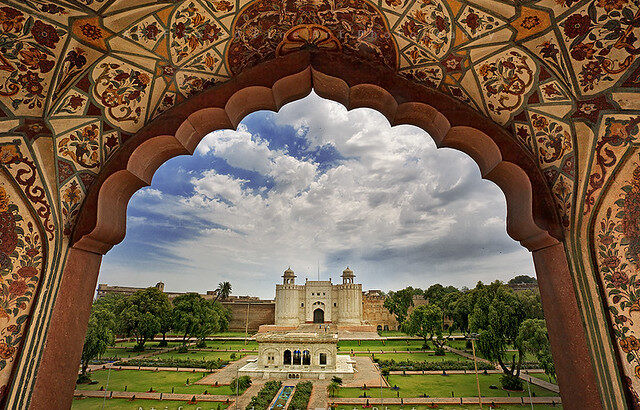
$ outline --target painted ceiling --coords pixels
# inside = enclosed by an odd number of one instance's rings
[[[640,69],[636,58],[640,53],[640,6],[635,0],[387,0],[375,1],[353,0],[196,0],[174,1],[128,0],[0,0],[0,159],[6,172],[27,195],[22,199],[42,225],[41,240],[70,235],[86,192],[105,163],[136,131],[173,106],[264,61],[305,48],[341,52],[397,71],[401,76],[451,95],[504,127],[536,158],[554,196],[562,225],[568,231],[606,237],[607,218],[616,220],[605,245],[620,244],[591,262],[616,314],[611,313],[629,385],[640,387],[640,345],[622,344],[636,332],[620,318],[638,299],[629,269],[639,270],[640,229],[625,229],[640,219],[625,216],[620,194],[639,189],[629,162],[621,161],[635,152],[640,114]],[[615,180],[619,188],[609,202],[610,213],[593,214],[612,175],[629,175]],[[1,332],[0,355],[8,364],[12,359],[1,343],[11,348],[22,335],[19,325],[16,333]],[[609,291],[620,290],[625,282],[628,302]],[[613,282],[613,274],[626,274],[626,281]],[[0,369],[0,382],[5,383],[9,372]],[[604,263],[614,255],[619,259],[618,265]],[[603,229],[587,227],[597,218]],[[578,244],[573,249],[578,254],[587,252]]]

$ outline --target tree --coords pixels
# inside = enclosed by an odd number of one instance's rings
[[[247,389],[251,386],[252,382],[250,376],[241,376],[237,379],[235,378],[231,380],[230,385],[229,385],[231,390],[234,394],[236,393],[241,394]],[[236,385],[237,382],[237,387]]]
[[[427,304],[416,308],[413,310],[402,326],[402,330],[406,333],[412,336],[416,335],[423,338],[425,348],[427,344],[428,339],[436,346],[436,355],[444,355],[443,347],[446,341],[442,338],[443,320],[443,312],[437,305]]]
[[[340,385],[337,383],[333,381],[327,386],[327,391],[330,397],[336,397],[340,390]]]
[[[389,293],[384,302],[384,306],[390,313],[394,314],[399,324],[402,325],[407,316],[409,309],[414,306],[413,301],[413,296],[416,294],[420,294],[423,292],[419,289],[415,289],[411,287],[406,288],[395,292],[389,292]]]
[[[521,291],[516,293],[516,295],[521,302],[525,311],[526,318],[533,319],[544,319],[544,315],[541,300],[540,294],[539,290],[527,290],[525,291]]]
[[[126,336],[135,336],[137,343],[135,350],[144,350],[144,345],[147,340],[152,339],[155,335],[161,331],[161,327],[162,318],[170,307],[170,303],[166,294],[154,287],[149,287],[138,291],[123,300],[118,309],[120,327]]]
[[[228,298],[231,293],[232,287],[231,283],[230,282],[224,281],[226,282],[220,282],[216,291],[216,297],[214,300],[214,302],[218,301],[218,299],[224,300]]]
[[[160,314],[160,323],[159,332],[162,333],[162,340],[159,344],[160,347],[164,347],[168,346],[166,339],[166,333],[172,330],[173,322],[173,307],[170,303],[168,308],[161,311]]]
[[[502,381],[503,387],[510,389],[519,389],[522,385],[519,377],[523,354],[522,347],[516,343],[520,326],[526,318],[524,309],[519,299],[508,287],[504,286],[499,281],[495,281],[491,285],[476,289],[478,292],[473,311],[469,318],[470,331],[479,333],[478,342],[478,349],[485,358],[498,363],[504,374]],[[517,351],[512,356],[511,368],[505,364],[506,349],[513,344]]]
[[[544,320],[540,319],[526,319],[520,326],[517,341],[517,345],[521,346],[524,352],[528,352],[534,354],[540,365],[546,374],[555,378],[555,368],[551,352],[546,325]]]
[[[87,374],[87,369],[91,360],[104,354],[108,346],[114,344],[115,315],[110,310],[103,306],[94,306],[91,312],[81,357],[81,374],[78,380],[80,382],[88,382],[90,379]]]
[[[516,284],[533,283],[537,283],[537,279],[533,277],[526,275],[518,275],[508,281],[509,284]]]
[[[205,300],[202,296],[196,293],[188,293],[176,297],[173,301],[173,329],[183,334],[183,346],[185,346],[188,339],[192,337],[196,337],[202,342],[209,334],[221,331],[226,329],[228,325],[229,317],[228,311],[222,307],[219,303]]]
[[[447,295],[452,294],[459,293],[458,289],[452,286],[445,287],[440,284],[434,284],[424,291],[424,297],[428,300],[430,304],[436,305],[444,310],[444,305],[445,299]]]

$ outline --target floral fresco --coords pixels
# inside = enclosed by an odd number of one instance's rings
[[[624,375],[612,370],[603,371],[601,387],[621,404],[626,393],[616,387],[616,379],[638,391],[640,336],[635,330],[637,257],[634,208],[629,202],[635,198],[637,158],[629,160],[629,153],[640,145],[640,61],[640,6],[629,0],[537,0],[521,2],[450,0],[176,0],[168,1],[116,0],[38,1],[0,0],[0,160],[5,170],[0,182],[0,222],[8,239],[0,264],[7,326],[0,333],[1,378],[12,374],[26,387],[6,402],[18,409],[31,390],[30,369],[14,361],[22,340],[39,352],[44,328],[22,333],[29,320],[17,323],[29,310],[41,280],[51,280],[41,296],[54,298],[64,257],[87,194],[101,178],[104,166],[144,127],[169,116],[173,107],[198,94],[228,81],[260,63],[304,50],[320,53],[338,53],[399,74],[406,79],[448,95],[501,126],[519,148],[536,163],[553,200],[573,274],[575,287],[581,307],[589,305],[605,291],[606,297],[598,313],[582,312],[595,357],[605,351],[607,362],[623,361]],[[46,246],[57,251],[49,257],[62,262],[43,273],[45,255],[32,250]],[[44,323],[52,312],[50,303],[35,306]],[[613,308],[614,333],[599,319]]]

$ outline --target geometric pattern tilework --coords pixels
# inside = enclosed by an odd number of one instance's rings
[[[602,216],[603,192],[619,201],[620,193],[606,188],[613,175],[632,175],[631,167],[618,170],[621,158],[638,141],[640,69],[636,56],[640,54],[639,6],[630,0],[545,0],[518,2],[507,0],[198,0],[168,1],[128,0],[0,0],[0,143],[19,140],[22,151],[34,156],[34,172],[47,200],[47,219],[27,194],[39,218],[35,223],[50,234],[49,243],[70,234],[85,195],[101,168],[129,137],[172,106],[261,62],[307,47],[349,54],[392,69],[404,77],[449,94],[505,127],[537,160],[556,201],[558,214],[566,232],[578,231],[576,224],[607,220],[619,234],[627,213],[614,209]],[[629,321],[624,332],[616,330],[616,345],[631,359],[626,350],[631,336],[640,338],[640,321]],[[602,287],[610,286],[609,266],[599,257],[589,275],[602,276]],[[633,366],[625,368],[630,386],[640,392],[640,372]],[[622,268],[629,279],[640,270],[632,258]],[[609,305],[621,309],[616,293],[607,294]],[[0,382],[11,369],[10,360],[0,371]],[[624,239],[624,246],[633,248],[633,240]],[[574,192],[585,193],[577,202]],[[633,178],[619,180],[632,185]],[[16,202],[18,194],[6,194]]]

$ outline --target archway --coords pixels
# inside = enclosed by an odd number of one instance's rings
[[[156,169],[169,158],[191,152],[203,136],[216,129],[234,128],[246,114],[261,109],[276,110],[286,103],[307,95],[313,87],[319,95],[343,103],[347,108],[370,107],[382,112],[392,124],[414,124],[427,131],[439,146],[458,149],[470,155],[479,166],[483,177],[496,183],[505,193],[507,205],[507,232],[533,253],[564,401],[592,399],[593,408],[599,408],[599,395],[591,362],[563,244],[562,235],[548,187],[534,161],[501,127],[449,97],[401,78],[397,74],[352,61],[339,54],[300,52],[265,63],[245,72],[241,80],[213,88],[168,111],[138,133],[106,164],[88,193],[72,238],[73,246],[70,251],[47,338],[47,348],[39,370],[33,401],[50,402],[51,392],[56,392],[64,408],[73,387],[75,367],[61,368],[59,363],[79,356],[101,255],[124,238],[127,201],[138,188],[149,184]],[[60,375],[58,385],[54,381],[53,375]]]
[[[300,350],[296,350],[293,353],[292,365],[300,365],[302,364],[301,357],[301,352]]]
[[[318,308],[313,311],[313,323],[317,323],[319,324],[324,323],[324,311],[320,308]]]
[[[292,356],[291,351],[287,349],[287,350],[284,351],[283,356],[283,364],[286,365],[291,365],[292,363]]]

